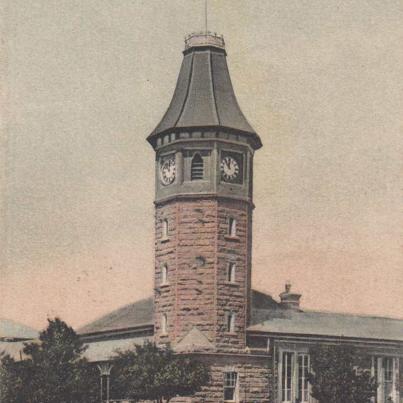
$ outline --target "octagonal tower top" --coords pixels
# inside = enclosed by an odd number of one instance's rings
[[[195,132],[215,132],[217,137],[227,135],[241,136],[254,149],[260,148],[262,144],[259,136],[251,126],[242,112],[236,98],[229,74],[226,58],[225,42],[223,36],[207,31],[188,35],[185,39],[184,57],[172,99],[166,112],[159,123],[147,139],[155,149],[168,134],[173,139],[182,139]]]
[[[223,36],[216,33],[208,32],[199,32],[197,33],[192,33],[185,37],[185,51],[193,47],[201,47],[210,46],[222,49],[225,49],[225,44]]]

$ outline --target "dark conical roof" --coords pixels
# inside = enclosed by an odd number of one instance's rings
[[[158,125],[148,138],[150,142],[158,134],[177,129],[207,128],[211,127],[227,129],[243,133],[252,137],[257,149],[262,145],[260,139],[248,122],[241,110],[237,102],[232,85],[227,64],[223,38],[213,34],[194,34],[186,39],[186,47],[182,64],[173,97],[167,111]]]

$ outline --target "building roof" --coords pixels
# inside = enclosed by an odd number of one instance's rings
[[[8,319],[0,319],[0,354],[4,353],[10,356],[16,360],[21,360],[24,356],[23,351],[24,343],[30,340],[35,339],[39,336],[39,333],[35,330],[25,325],[13,321]]]
[[[106,361],[108,360],[119,351],[125,351],[131,349],[136,345],[142,345],[146,340],[150,340],[150,337],[138,336],[140,337],[133,337],[121,339],[117,339],[96,341],[84,344],[88,347],[87,348],[84,353],[85,358],[86,358],[91,362],[95,362]]]
[[[249,331],[270,333],[277,334],[357,338],[403,342],[403,320],[396,319],[348,314],[332,313],[286,309],[269,295],[253,290],[252,294],[251,325],[248,329]],[[110,332],[139,327],[147,325],[153,326],[153,298],[147,298],[123,307],[104,316],[78,330],[79,333],[83,335],[95,333]]]
[[[153,325],[153,298],[150,297],[122,307],[109,313],[90,323],[78,329],[78,334],[86,334],[110,331],[121,330],[147,325]]]
[[[13,321],[8,319],[0,319],[0,340],[8,340],[13,339],[17,340],[28,339],[32,339],[38,337],[39,333],[35,330],[25,325]]]
[[[149,297],[117,309],[78,329],[77,332],[82,335],[105,332],[124,330],[142,326],[153,325],[153,298]],[[265,309],[277,307],[278,303],[268,295],[254,290],[252,292],[252,304],[254,308]]]
[[[313,336],[326,336],[340,338],[355,338],[377,340],[403,342],[403,320],[389,318],[348,314],[333,313],[309,311],[301,311],[286,309],[276,309],[266,310],[258,309],[254,312],[252,325],[247,330],[252,331],[279,334]]]
[[[210,127],[234,130],[249,136],[254,140],[256,148],[261,147],[261,140],[249,123],[242,112],[236,99],[229,74],[223,38],[210,34],[199,34],[187,38],[183,61],[172,100],[163,118],[147,139],[152,144],[154,137],[163,132],[179,129],[206,128]]]

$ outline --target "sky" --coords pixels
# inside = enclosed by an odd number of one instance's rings
[[[0,72],[3,84],[0,99],[2,109],[0,153],[0,316],[40,329],[46,325],[46,319],[58,316],[76,328],[114,309],[152,294],[153,264],[153,232],[154,152],[145,140],[169,105],[182,59],[185,34],[204,29],[204,0],[7,0],[2,3]],[[209,0],[209,29],[224,35],[231,77],[239,104],[265,146],[256,152],[254,176],[253,287],[277,297],[288,279],[302,296],[302,308],[307,309],[403,317],[402,184],[403,38],[403,3],[399,0]]]

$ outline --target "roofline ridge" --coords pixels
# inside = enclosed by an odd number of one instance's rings
[[[210,51],[209,56],[209,67],[210,79],[212,95],[214,103],[215,113],[217,119],[218,125],[221,125],[221,121],[218,110],[216,97],[215,90],[214,78],[213,69],[212,55]]]
[[[141,302],[146,302],[144,301],[151,300],[153,303],[153,297],[151,294],[151,296],[143,298],[142,298],[131,303],[126,304],[121,306],[98,317],[86,324],[76,329],[75,329],[78,333],[82,331],[88,326],[93,325],[97,322],[117,312],[118,312],[123,309],[134,305]]]
[[[228,63],[226,58],[224,58],[225,66],[226,64],[226,69],[228,73],[229,83],[230,81],[230,87],[232,90],[232,94],[231,94],[234,99],[233,99],[241,115],[249,126],[250,127],[254,130],[248,119],[246,117],[242,110],[242,109],[239,104],[232,81]],[[255,134],[257,135],[256,131]]]
[[[192,54],[191,57],[191,65],[189,71],[189,75],[187,81],[187,83],[186,94],[179,113],[177,118],[174,123],[175,128],[182,117],[187,101],[188,101],[190,89],[194,74],[194,54]],[[171,102],[175,101],[174,100],[175,92],[173,96]],[[161,121],[161,122],[164,120],[165,116],[164,117]],[[168,113],[169,107],[167,111],[166,113]],[[179,76],[178,79],[179,81]]]
[[[400,317],[384,316],[377,316],[373,314],[358,313],[352,312],[351,313],[347,312],[341,312],[325,310],[304,309],[303,313],[314,313],[331,314],[345,316],[353,316],[365,318],[380,319],[385,319],[399,321],[403,321],[403,317],[399,318]]]

